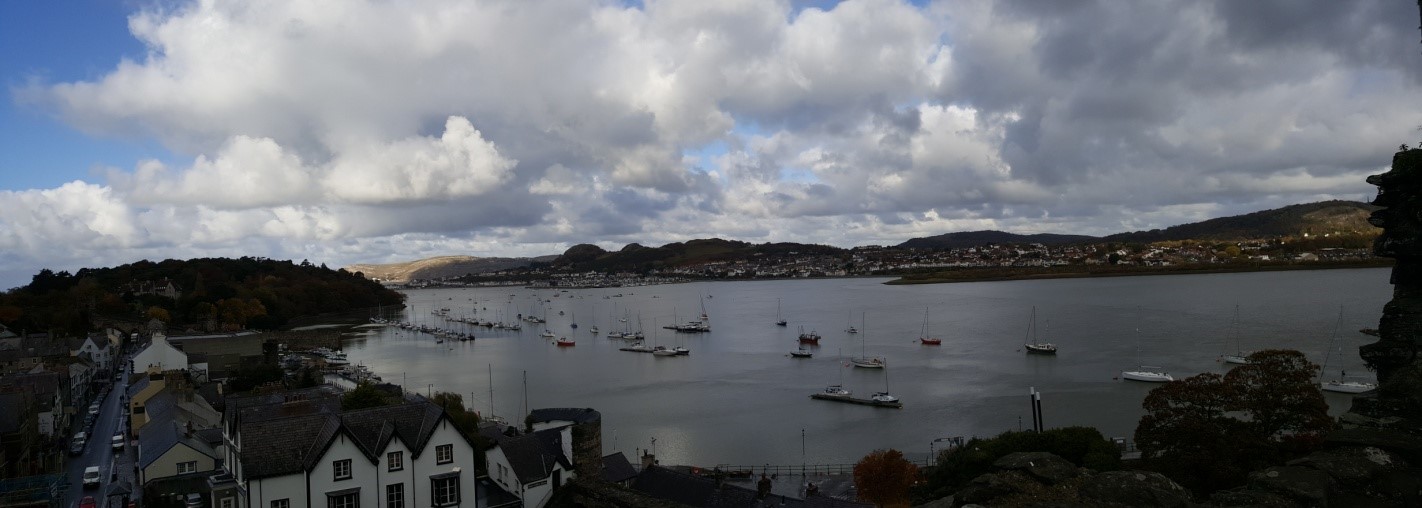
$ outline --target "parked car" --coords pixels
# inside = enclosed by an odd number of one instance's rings
[[[92,496],[85,496],[78,502],[78,508],[96,508],[96,499]]]
[[[90,466],[85,469],[83,475],[82,480],[84,488],[97,487],[101,481],[101,472],[99,466]]]
[[[118,432],[113,435],[111,441],[111,445],[113,450],[117,451],[122,450],[126,442],[126,438],[122,432]]]
[[[191,493],[186,495],[185,499],[184,508],[202,508],[203,504],[203,500],[201,494]]]
[[[72,438],[71,445],[68,452],[72,455],[80,455],[83,453],[87,439],[87,435],[85,432],[81,431]]]

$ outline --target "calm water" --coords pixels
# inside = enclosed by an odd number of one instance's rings
[[[517,288],[410,290],[406,319],[429,325],[460,326],[431,315],[431,309],[450,308],[450,315],[499,320],[502,314],[547,314],[550,331],[577,339],[576,347],[560,348],[538,335],[543,325],[526,324],[521,332],[475,329],[477,341],[439,344],[430,336],[381,327],[345,344],[351,361],[365,364],[385,379],[415,389],[461,392],[476,410],[490,412],[490,371],[493,387],[492,411],[512,421],[521,420],[526,372],[528,407],[593,407],[602,413],[605,450],[632,453],[652,446],[664,464],[848,463],[875,449],[893,447],[922,458],[936,437],[989,436],[1030,424],[1029,386],[1041,390],[1047,426],[1090,425],[1110,436],[1131,436],[1141,412],[1140,401],[1154,385],[1113,380],[1120,370],[1159,365],[1178,378],[1202,372],[1224,372],[1216,357],[1227,350],[1236,306],[1242,349],[1293,348],[1321,364],[1343,309],[1338,343],[1345,354],[1332,356],[1328,369],[1366,374],[1355,348],[1372,340],[1356,330],[1375,326],[1390,292],[1387,269],[1364,269],[887,286],[880,279],[726,282],[560,292]],[[691,348],[691,356],[666,358],[616,350],[625,343],[588,332],[596,324],[603,332],[624,326],[614,318],[626,315],[635,329],[639,314],[650,343]],[[906,404],[902,411],[813,400],[807,396],[837,382],[863,396],[887,387]],[[1021,349],[1034,305],[1041,340],[1055,342],[1062,349],[1056,357],[1028,356]],[[704,334],[678,334],[658,327],[699,316],[703,301],[714,331]],[[812,359],[789,358],[800,326],[825,336]],[[863,352],[888,358],[885,371],[844,368],[843,359]],[[927,308],[930,334],[943,338],[942,347],[917,344]],[[1335,413],[1346,410],[1348,396],[1326,394]],[[790,326],[776,327],[777,301]],[[851,319],[860,334],[845,333]]]

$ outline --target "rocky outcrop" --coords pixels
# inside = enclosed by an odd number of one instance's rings
[[[1080,498],[1096,506],[1117,506],[1186,507],[1192,504],[1189,492],[1179,485],[1159,473],[1140,471],[1113,471],[1096,474],[1090,477],[1079,487]]]
[[[992,464],[995,471],[981,475],[950,497],[934,502],[939,505],[956,507],[972,505],[986,506],[1127,507],[1147,506],[1160,507],[1186,507],[1192,505],[1189,491],[1158,473],[1141,471],[1113,471],[1100,473],[1076,466],[1063,458],[1045,452],[1019,452],[1004,456]]]

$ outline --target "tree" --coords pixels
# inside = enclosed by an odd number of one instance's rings
[[[856,463],[854,470],[854,479],[859,499],[881,506],[907,506],[909,501],[909,488],[918,478],[917,467],[903,457],[902,453],[894,449],[887,450],[875,450]]]
[[[1334,425],[1327,413],[1327,406],[1312,379],[1318,368],[1297,351],[1265,350],[1249,355],[1249,364],[1236,367],[1224,376],[1208,373],[1168,383],[1151,391],[1142,404],[1147,413],[1138,424],[1135,439],[1148,466],[1201,493],[1242,484],[1246,472],[1284,461],[1311,450]]]
[[[171,323],[172,321],[170,313],[166,309],[156,306],[152,306],[147,310],[146,315],[148,319],[156,319],[165,323]]]
[[[389,397],[374,385],[367,382],[361,383],[355,388],[348,392],[342,397],[341,406],[342,410],[346,411],[383,406],[390,403]]]

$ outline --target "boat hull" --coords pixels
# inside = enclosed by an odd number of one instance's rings
[[[1168,374],[1156,372],[1140,371],[1127,371],[1120,374],[1122,379],[1142,382],[1163,383],[1173,381],[1173,377]]]
[[[1320,388],[1325,391],[1340,393],[1354,394],[1363,393],[1375,390],[1378,387],[1372,383],[1352,381],[1330,381],[1321,383]]]
[[[813,399],[824,400],[877,407],[900,409],[904,406],[900,401],[876,401],[871,399],[859,398],[847,395],[839,395],[823,393],[817,393],[810,396]]]
[[[1056,355],[1057,349],[1054,345],[1046,344],[1025,344],[1024,347],[1028,354],[1049,355]]]

